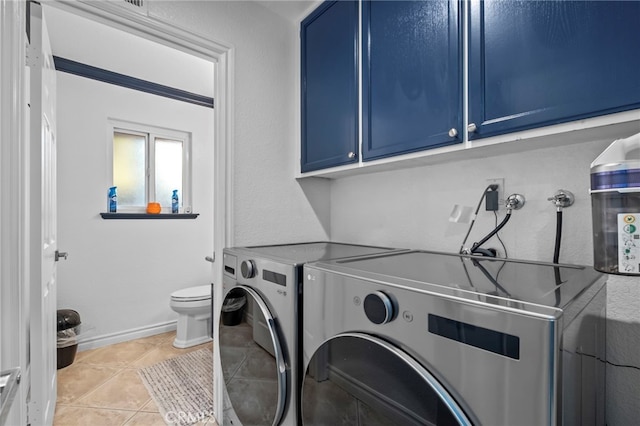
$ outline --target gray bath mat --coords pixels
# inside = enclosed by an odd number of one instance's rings
[[[161,414],[168,425],[188,425],[205,420],[213,416],[213,371],[212,350],[204,348],[166,360],[139,370],[141,378],[159,409]]]

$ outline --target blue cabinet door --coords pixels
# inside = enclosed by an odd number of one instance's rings
[[[462,138],[462,61],[460,37],[460,4],[455,1],[440,0],[426,1],[367,1],[362,2],[363,78],[363,159],[368,160],[461,142]]]
[[[601,115],[640,107],[640,1],[484,1],[474,0],[470,3],[469,86],[469,123],[474,123],[477,130],[468,137],[473,139]]]
[[[356,162],[359,142],[358,119],[358,13],[358,1],[339,1],[324,3],[301,23],[302,126],[301,171],[306,172]]]

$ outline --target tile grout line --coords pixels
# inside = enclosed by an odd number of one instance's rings
[[[102,383],[79,396],[69,403],[58,403],[55,407],[72,407],[96,410],[131,413],[122,423],[124,425],[131,421],[134,417],[140,413],[153,414],[160,414],[159,412],[149,411],[141,411],[153,400],[150,394],[146,391],[148,398],[140,406],[133,410],[121,408],[112,408],[98,407],[83,405],[78,405],[77,402],[111,381],[118,375],[127,370],[134,370],[137,375],[139,370],[145,367],[133,365],[153,351],[163,346],[169,344],[173,339],[172,335],[164,338],[159,338],[153,343],[143,340],[149,338],[143,338],[141,342],[133,341],[128,343],[149,345],[147,349],[137,358],[128,362],[121,366],[115,366],[99,363],[95,364],[91,363],[91,359],[96,354],[90,354],[86,358],[79,359],[77,363],[92,367],[113,368],[115,371]],[[109,351],[106,349],[100,352]],[[104,349],[99,347],[97,350]],[[103,348],[109,348],[108,346]]]
[[[108,369],[112,369],[114,372],[101,383],[78,396],[68,403],[57,403],[55,408],[62,407],[76,408],[88,410],[99,410],[102,412],[124,413],[131,414],[124,419],[122,425],[127,425],[138,415],[161,415],[152,397],[146,388],[145,388],[148,399],[135,409],[121,408],[112,408],[89,405],[78,405],[78,401],[86,397],[111,381],[120,374],[126,371],[135,371],[137,377],[140,382],[139,371],[149,365],[134,365],[154,351],[160,350],[164,347],[173,350],[172,343],[175,335],[171,335],[155,339],[143,338],[138,341],[121,342],[135,345],[140,344],[148,345],[144,352],[138,357],[132,360],[128,360],[122,365],[115,366],[98,362],[91,360],[99,353],[103,354],[109,351],[109,346],[102,348],[97,348],[95,353],[90,354],[80,358],[76,362],[82,366]],[[160,362],[165,359],[169,359],[182,353],[188,353],[199,348],[206,347],[209,343],[205,343],[196,347],[169,354],[167,357],[161,356]],[[213,418],[208,418],[206,425],[218,425]],[[154,406],[147,409],[152,411],[145,411],[145,408],[153,401]]]

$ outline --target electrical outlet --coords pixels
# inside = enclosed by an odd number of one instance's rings
[[[505,208],[504,206],[505,200],[505,194],[507,193],[505,187],[505,178],[491,178],[486,180],[486,186],[494,184],[498,185],[497,193],[498,191],[498,209],[496,210],[501,210]],[[495,210],[490,209],[486,203],[486,209],[491,211]]]

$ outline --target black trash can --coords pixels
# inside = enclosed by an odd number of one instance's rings
[[[77,350],[77,338],[80,331],[80,327],[81,323],[80,316],[77,311],[69,309],[62,309],[57,311],[57,370],[66,367],[73,363]]]
[[[227,326],[234,326],[239,324],[242,320],[243,313],[247,298],[246,297],[245,291],[239,288],[231,289],[225,298],[221,309],[222,323]]]

